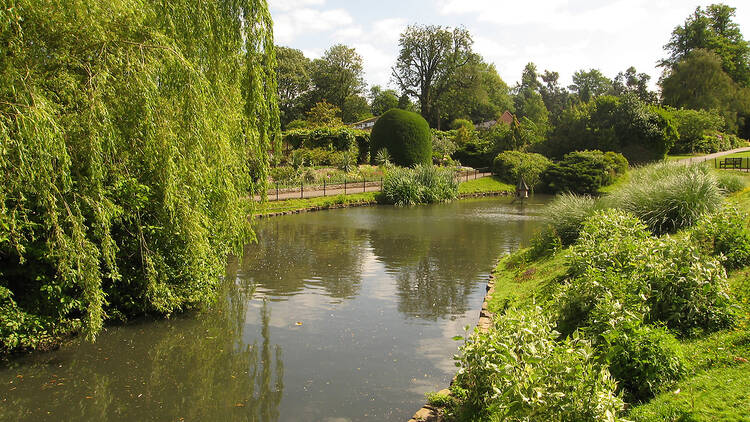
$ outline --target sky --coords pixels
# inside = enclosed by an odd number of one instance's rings
[[[518,82],[525,63],[534,62],[539,72],[546,70],[559,72],[561,84],[569,85],[576,70],[597,68],[610,78],[631,66],[650,75],[653,89],[662,71],[656,63],[667,55],[662,46],[667,43],[675,26],[680,25],[699,6],[706,6],[717,1],[673,0],[402,0],[357,1],[336,0],[269,0],[276,44],[302,50],[309,59],[319,58],[332,45],[341,43],[354,48],[363,58],[366,84],[395,88],[390,73],[399,51],[398,38],[407,25],[437,25],[466,28],[473,37],[475,50],[489,63],[494,63],[502,79],[511,86]],[[746,39],[750,38],[750,0],[726,0],[722,2],[737,9],[735,19]]]

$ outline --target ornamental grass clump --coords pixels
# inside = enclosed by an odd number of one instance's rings
[[[721,190],[713,173],[706,166],[696,165],[689,166],[673,163],[658,163],[634,170],[627,184],[612,193],[606,201],[609,206],[631,212],[646,223],[653,233],[659,235],[676,231],[694,225],[704,214],[717,211],[723,199]]]
[[[601,202],[589,196],[566,193],[557,196],[545,209],[544,213],[549,225],[545,230],[554,232],[560,239],[563,246],[567,246],[575,242],[583,225],[583,222],[591,216],[602,206]]]
[[[722,256],[723,265],[729,270],[744,267],[750,265],[750,230],[749,226],[750,218],[746,212],[740,210],[733,206],[725,206],[721,211],[704,216],[690,233],[690,238],[707,253],[716,256]]]
[[[720,171],[715,173],[718,185],[722,192],[726,195],[742,191],[746,186],[746,179],[741,175],[731,171]]]
[[[388,202],[400,206],[406,206],[448,201],[456,198],[458,194],[458,182],[451,169],[441,168],[430,165],[419,165],[412,169],[404,168],[392,168],[387,172],[383,181],[383,194]]]

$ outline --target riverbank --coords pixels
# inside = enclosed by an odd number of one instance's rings
[[[471,372],[473,377],[453,384],[451,397],[444,392],[430,396],[432,415],[417,414],[414,420],[437,420],[440,413],[452,415],[445,420],[493,420],[533,412],[567,412],[596,400],[573,395],[564,400],[569,410],[546,403],[546,398],[555,403],[556,386],[572,391],[566,382],[572,380],[547,361],[577,354],[558,354],[557,347],[576,347],[599,358],[579,361],[584,367],[595,368],[600,357],[613,377],[597,379],[588,372],[587,379],[576,381],[576,386],[589,383],[592,388],[600,388],[613,412],[613,418],[648,422],[666,420],[745,420],[745,410],[750,407],[750,395],[745,387],[750,381],[750,269],[746,260],[738,267],[727,266],[727,272],[715,264],[734,257],[749,245],[747,235],[750,224],[746,215],[737,227],[721,218],[686,228],[670,236],[627,237],[637,232],[622,232],[624,219],[615,213],[598,222],[589,244],[552,248],[548,253],[532,247],[501,258],[495,269],[492,294],[486,301],[482,313],[502,315],[505,322],[494,327],[489,335],[475,334],[464,349],[463,367],[458,374]],[[503,357],[506,340],[514,335],[514,325],[532,330],[523,336],[538,342],[535,347],[548,348],[550,355],[539,360],[521,345],[510,351],[517,357],[506,363]],[[508,399],[525,392],[512,386],[524,380],[541,396],[512,412]],[[712,236],[735,236],[728,249],[720,253],[715,249],[705,251],[704,247],[719,248],[719,237],[701,244],[699,233],[713,232]],[[724,200],[741,211],[750,210],[750,189],[746,189]],[[693,311],[719,320],[726,310],[730,322],[713,325],[698,321],[686,323]],[[628,294],[639,277],[652,283],[642,298]],[[598,283],[588,283],[598,272],[581,277],[582,268],[598,268],[606,269]],[[687,303],[697,308],[675,319],[665,316]],[[645,257],[662,254],[664,258],[643,266],[650,260],[622,261],[623,256]],[[703,277],[707,277],[699,302],[690,283],[704,284]],[[702,295],[715,289],[718,301]],[[635,268],[642,275],[633,279],[627,274]],[[496,387],[496,381],[500,389],[484,394],[482,388]],[[581,330],[575,339],[568,337],[577,327]],[[674,268],[662,273],[662,260],[671,261],[663,269]],[[625,325],[620,325],[623,317],[628,321],[636,315],[641,315]],[[623,265],[609,268],[613,258]],[[592,289],[598,292],[591,298],[585,293]],[[621,241],[608,240],[613,236],[624,236]],[[724,296],[733,304],[729,306],[719,298]],[[663,308],[656,299],[672,305]],[[602,295],[611,298],[599,304]],[[606,385],[616,385],[616,389],[607,390]],[[640,303],[626,311],[623,307]],[[667,360],[676,366],[667,368]]]
[[[260,205],[258,210],[253,215],[257,218],[262,218],[331,209],[375,205],[379,203],[379,192],[361,193],[301,199],[291,199],[276,201],[269,201]],[[494,177],[484,177],[463,182],[459,186],[459,198],[473,198],[487,196],[503,196],[513,194],[515,187],[505,183]]]

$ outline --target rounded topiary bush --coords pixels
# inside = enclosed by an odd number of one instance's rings
[[[387,149],[393,163],[397,165],[407,167],[419,164],[430,164],[432,159],[431,131],[427,122],[420,114],[398,109],[391,109],[380,117],[373,128],[371,135],[371,151],[376,154],[382,149]]]

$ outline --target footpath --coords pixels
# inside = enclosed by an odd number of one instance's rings
[[[744,147],[736,149],[714,153],[702,156],[686,158],[678,161],[680,163],[688,164],[691,163],[698,163],[703,162],[724,156],[747,151],[750,151],[750,147]]]

